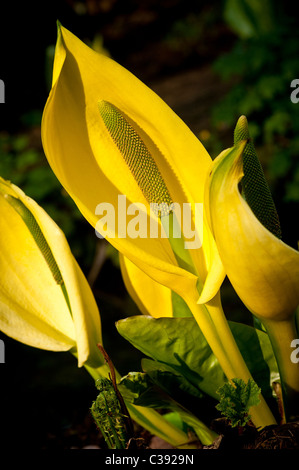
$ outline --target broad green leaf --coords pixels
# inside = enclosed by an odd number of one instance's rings
[[[160,409],[163,408],[177,410],[181,407],[172,396],[168,394],[167,387],[160,387],[160,383],[166,382],[174,384],[175,378],[171,372],[164,371],[160,373],[161,379],[154,381],[149,374],[140,372],[129,372],[126,376],[122,377],[118,385],[118,387],[123,397],[135,405]]]
[[[186,378],[193,386],[197,387],[209,395],[217,399],[216,390],[222,385],[225,380],[224,374],[210,348],[193,317],[187,318],[160,318],[156,319],[148,316],[135,316],[117,322],[117,328],[120,334],[146,355],[159,362],[172,367],[172,369],[178,372]]]
[[[215,414],[215,409],[216,403],[215,399],[202,392],[201,390],[194,386],[181,374],[172,369],[171,367],[150,359],[142,359],[142,368],[143,370],[157,386],[170,396],[185,409],[204,422],[210,422]]]
[[[147,373],[151,380],[160,385],[164,389],[171,393],[169,394],[179,395],[188,394],[189,404],[190,406],[190,395],[198,399],[202,399],[206,396],[199,388],[195,386],[185,378],[182,374],[166,364],[149,359],[145,358],[141,360],[142,370]]]
[[[193,429],[202,443],[211,443],[217,435],[208,428],[203,422],[179,402],[169,393],[169,389],[175,389],[179,381],[172,372],[155,370],[151,375],[145,373],[133,372],[122,378],[118,386],[123,397],[130,401],[135,405],[140,406],[151,407],[161,409],[165,409],[176,412],[180,417],[183,422]]]
[[[232,332],[243,357],[256,383],[261,387],[263,395],[267,399],[271,397],[273,393],[271,386],[273,382],[278,381],[280,377],[277,364],[271,344],[267,333],[259,329],[256,329],[250,326],[235,322],[229,322]]]
[[[123,397],[138,406],[142,406],[154,408],[178,409],[178,407],[187,409],[198,416],[201,416],[201,406],[199,400],[204,400],[206,396],[199,390],[194,387],[190,389],[190,386],[184,377],[174,371],[167,370],[167,366],[152,360],[146,359],[143,362],[143,370],[146,372],[129,372],[126,376],[122,377],[118,385]],[[213,400],[213,406],[215,405]]]
[[[189,388],[188,392],[192,394],[191,387],[197,388],[203,392],[218,400],[217,389],[221,387],[226,380],[225,376],[218,362],[193,318],[155,318],[147,316],[135,316],[117,322],[117,328],[120,334],[144,354],[156,361],[166,370],[178,373],[187,381]],[[233,334],[243,356],[254,379],[266,396],[272,397],[271,383],[279,378],[278,370],[271,345],[267,334],[250,326],[239,323],[229,322]],[[143,362],[148,368],[150,362]]]

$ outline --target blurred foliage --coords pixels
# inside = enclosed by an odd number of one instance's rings
[[[193,59],[193,65],[199,62],[203,63],[207,57],[210,62],[213,57],[219,56],[219,51],[218,47],[213,47],[214,42],[218,43],[219,36],[219,32],[223,26],[223,21],[221,8],[216,8],[212,1],[211,3],[198,11],[197,10],[186,12],[186,14],[175,20],[166,33],[163,42],[169,46],[170,50],[176,54],[181,54],[181,58],[188,57]]]
[[[94,249],[87,241],[88,234],[84,228],[86,224],[82,216],[72,200],[64,190],[52,171],[45,157],[41,146],[40,137],[40,127],[39,125],[41,113],[35,110],[22,117],[25,125],[25,130],[13,134],[5,132],[0,132],[0,173],[2,177],[12,182],[18,186],[29,196],[39,203],[43,208],[55,221],[63,231],[71,244],[73,253],[75,257],[80,259],[86,267],[91,263]],[[80,231],[80,237],[77,236]]]
[[[219,57],[214,64],[214,70],[226,81],[230,80],[233,86],[223,99],[213,110],[212,115],[214,125],[219,128],[233,127],[240,115],[245,114],[249,121],[250,133],[258,148],[259,157],[267,169],[267,176],[274,192],[286,202],[299,202],[299,117],[298,108],[290,99],[292,80],[299,76],[298,54],[299,50],[299,33],[295,18],[281,7],[280,2],[249,0],[226,0],[224,16],[231,28],[238,34],[238,38],[231,51]]]
[[[273,6],[271,0],[263,0],[262,2],[259,0],[226,0],[224,8],[224,18],[231,27],[240,37],[244,39],[273,32]]]

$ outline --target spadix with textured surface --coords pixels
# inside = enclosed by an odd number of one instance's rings
[[[101,101],[99,105],[100,114],[113,140],[131,171],[144,196],[149,204],[158,204],[161,209],[161,216],[167,215],[172,204],[172,200],[165,183],[155,161],[146,146],[132,126],[116,107],[105,101]]]

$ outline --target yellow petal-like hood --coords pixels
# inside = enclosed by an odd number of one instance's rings
[[[117,211],[119,195],[126,195],[128,203],[141,203],[148,207],[149,202],[145,197],[129,166],[108,131],[100,111],[106,102],[124,118],[140,137],[157,165],[174,202],[203,203],[204,183],[212,160],[202,145],[189,129],[161,99],[128,71],[112,60],[91,50],[70,32],[60,26],[56,50],[53,77],[53,86],[43,114],[42,127],[42,139],[45,152],[53,171],[91,225],[95,228],[99,218],[95,213],[97,205],[104,202],[111,204]],[[151,278],[181,294],[189,291],[193,298],[197,280],[196,276],[178,267],[169,242],[164,238],[135,238],[108,237],[108,241]],[[206,280],[208,270],[215,265],[214,257],[218,255],[209,232],[209,227],[204,224],[202,247],[191,253],[202,283]],[[223,279],[219,279],[218,275],[208,277],[210,281],[207,291],[211,296],[215,295]]]
[[[150,315],[156,318],[163,317],[171,317],[173,312],[172,303],[171,290],[168,288],[158,283],[149,277],[127,258],[120,254],[119,258],[122,276],[128,292],[140,310],[145,315]]]
[[[38,348],[57,351],[70,350],[77,353],[79,366],[86,362],[99,366],[101,361],[96,344],[102,341],[100,317],[97,306],[87,281],[73,256],[63,233],[41,207],[14,185],[0,179],[1,249],[0,258],[1,281],[0,286],[0,330],[17,340]],[[51,251],[55,264],[62,282],[58,283],[39,245],[22,217],[11,203],[11,199],[19,202],[38,226],[46,242],[47,249]],[[63,284],[70,306],[70,310],[61,284]]]
[[[299,303],[299,252],[284,243],[265,228],[257,219],[239,192],[238,185],[243,175],[242,153],[247,142],[243,141],[233,148],[222,152],[214,162],[209,185],[210,214],[213,231],[223,265],[230,280],[238,295],[251,312],[262,319],[284,320],[291,316]]]

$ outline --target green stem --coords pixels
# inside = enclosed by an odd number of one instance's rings
[[[236,378],[241,378],[246,382],[252,377],[236,343],[220,303],[219,292],[210,302],[204,305],[197,304],[197,299],[184,299],[188,305],[198,325],[218,360],[225,374],[229,380]],[[173,235],[180,233],[180,226],[175,216],[172,212],[167,216],[161,217],[161,222],[168,236],[169,241],[179,266],[191,272],[199,277],[191,257],[189,250],[185,249],[184,240],[183,236],[179,237]],[[260,399],[260,404],[251,408],[251,414],[252,420],[256,427],[258,428],[277,423],[272,413],[261,394]],[[200,293],[201,286],[199,281],[198,288]]]
[[[285,418],[286,422],[293,421],[299,418],[299,363],[295,363],[291,361],[291,354],[292,350],[291,345],[292,340],[297,339],[298,335],[295,322],[295,317],[293,316],[288,319],[280,321],[266,320],[263,319],[262,321],[267,331],[274,351],[280,374],[283,400]]]
[[[245,362],[235,341],[223,312],[214,298],[213,300],[204,306],[192,302],[188,304],[191,311],[211,348],[218,360],[225,374],[230,381],[234,378],[240,378],[247,382],[252,377]],[[272,413],[262,395],[260,395],[260,404],[251,408],[250,412],[252,421],[257,428],[261,428],[273,424],[277,423]],[[208,319],[208,314],[213,319],[212,326]]]
[[[185,241],[182,232],[181,226],[177,219],[176,215],[172,211],[167,215],[161,217],[161,223],[168,237],[172,249],[179,266],[184,269],[196,275],[198,275],[193,263],[192,258],[189,251],[185,247]]]
[[[231,360],[232,360],[235,371],[235,378],[242,378],[246,383],[252,377],[237,345],[222,308],[220,302],[217,301],[217,297],[215,297],[206,305],[212,317],[217,330],[221,332],[221,338],[226,350],[228,353]],[[276,421],[271,411],[262,395],[260,395],[260,404],[252,407],[250,411],[252,421],[256,426],[257,428],[272,424],[276,424]]]

